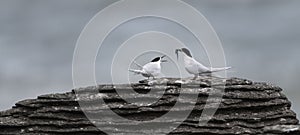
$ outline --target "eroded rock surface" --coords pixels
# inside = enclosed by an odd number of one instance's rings
[[[206,76],[195,80],[188,78],[184,79],[172,78],[162,78],[150,81],[144,80],[134,84],[106,85],[100,85],[76,89],[66,93],[42,95],[35,99],[31,99],[20,101],[11,109],[0,113],[0,134],[28,134],[32,135],[37,134],[89,134],[106,134],[101,129],[116,134],[167,134],[168,130],[165,129],[175,126],[170,134],[192,134],[215,135],[241,134],[296,135],[300,135],[300,126],[295,113],[290,109],[291,104],[283,93],[281,88],[269,84],[253,82],[249,80],[236,78],[224,79]],[[199,119],[202,113],[204,108],[217,111],[206,124],[198,124],[206,121],[205,113],[203,119]],[[146,123],[146,125],[159,125],[159,129],[154,131],[150,127],[138,127],[140,122]],[[186,119],[180,120],[178,115],[186,112],[191,112]],[[126,101],[136,101],[156,101],[150,104],[136,103],[129,103]],[[123,119],[113,118],[115,114],[132,121],[129,123]],[[174,114],[164,117],[171,109]],[[133,90],[140,95],[128,94]],[[136,130],[131,130],[127,127],[133,127],[136,126]],[[115,113],[107,111],[108,108]]]

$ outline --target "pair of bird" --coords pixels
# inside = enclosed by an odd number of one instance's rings
[[[182,48],[180,49],[176,49],[175,52],[177,56],[177,60],[178,58],[178,53],[181,52],[182,52],[183,56],[184,65],[187,72],[193,75],[194,75],[194,79],[203,74],[207,74],[220,71],[227,70],[231,68],[232,67],[215,68],[211,68],[207,67],[195,60],[192,56],[191,52],[186,48]],[[143,76],[148,78],[148,80],[151,76],[154,80],[154,78],[160,75],[161,71],[161,64],[162,62],[166,62],[166,60],[162,59],[167,55],[162,55],[164,56],[154,58],[151,62],[148,63],[143,66],[139,65],[140,64],[134,63],[137,65],[141,68],[140,70],[130,69],[128,70],[131,72],[142,75]]]

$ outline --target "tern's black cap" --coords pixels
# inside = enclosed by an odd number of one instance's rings
[[[183,48],[181,49],[182,51],[183,52],[190,57],[192,57],[191,53],[190,52],[187,48]]]
[[[150,62],[156,62],[160,61],[161,57],[157,57],[155,58]]]

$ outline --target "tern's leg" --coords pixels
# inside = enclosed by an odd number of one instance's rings
[[[193,81],[194,79],[195,81],[198,77],[198,75],[194,75]]]

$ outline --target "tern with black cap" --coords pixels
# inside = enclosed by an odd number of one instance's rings
[[[168,61],[162,59],[167,55],[162,55],[164,56],[154,58],[151,62],[148,63],[143,66],[140,65],[135,62],[136,65],[142,69],[138,70],[134,69],[129,69],[129,71],[135,73],[135,74],[139,74],[143,76],[148,78],[148,80],[151,76],[153,79],[161,74],[161,63],[163,62],[167,62]]]
[[[194,79],[195,79],[200,75],[205,74],[209,74],[215,72],[217,72],[230,69],[231,67],[216,68],[208,67],[205,66],[199,62],[194,59],[189,49],[185,48],[180,48],[182,49],[176,49],[175,52],[177,56],[177,61],[178,59],[178,53],[181,52],[182,52],[183,56],[184,65],[187,72],[194,75]]]

